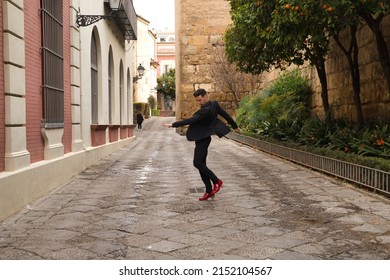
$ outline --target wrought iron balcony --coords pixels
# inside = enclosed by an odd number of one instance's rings
[[[124,36],[126,40],[136,40],[137,38],[137,16],[133,5],[133,1],[131,0],[123,0],[121,1],[121,5],[118,10],[118,11],[115,12],[115,16],[113,18],[116,23]]]

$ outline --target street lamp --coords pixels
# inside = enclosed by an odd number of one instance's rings
[[[118,11],[121,5],[122,1],[123,0],[108,0],[111,10],[116,11]],[[107,0],[106,1],[107,3]]]
[[[143,74],[144,76],[145,69],[140,63],[137,69],[138,75],[134,77],[133,78],[133,83],[135,83],[140,79],[142,79]]]
[[[88,26],[103,19],[111,19],[115,16],[111,14],[113,13],[111,12],[118,12],[122,4],[122,0],[105,0],[105,3],[109,3],[109,4],[111,11],[110,15],[79,15],[79,12],[77,13],[76,20],[77,27],[83,27]]]

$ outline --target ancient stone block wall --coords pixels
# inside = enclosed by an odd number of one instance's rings
[[[235,107],[231,98],[227,98],[214,84],[210,69],[212,58],[212,46],[220,40],[231,21],[229,12],[230,8],[228,1],[224,0],[176,0],[176,76],[177,84],[176,88],[177,98],[176,117],[179,119],[188,118],[198,109],[191,94],[199,87],[205,88],[210,94],[212,99],[219,100],[230,113],[234,113]],[[364,115],[368,119],[377,119],[390,120],[390,99],[389,90],[383,76],[379,62],[374,39],[368,27],[360,29],[358,37],[360,49],[361,93],[361,97]],[[351,82],[347,61],[339,48],[333,42],[326,67],[328,75],[329,101],[334,111],[335,117],[345,117],[352,120],[356,119]],[[323,117],[323,112],[321,96],[321,87],[314,68],[307,66],[307,71],[311,79],[314,92],[311,101],[312,113]],[[266,86],[280,75],[280,71],[276,70],[262,75],[262,87]],[[390,15],[385,18],[382,28],[390,47]]]
[[[230,7],[229,2],[225,0],[200,0],[196,1],[188,0],[176,0],[176,60],[177,100],[176,115],[178,119],[190,117],[197,110],[197,106],[192,95],[195,89],[199,88],[204,88],[210,93],[210,97],[215,100],[220,100],[213,84],[210,70],[212,45],[218,42],[230,22],[230,17],[229,13]]]
[[[357,37],[359,48],[359,58],[361,85],[361,92],[360,96],[362,105],[363,114],[366,120],[390,120],[390,89],[388,89],[380,63],[375,40],[373,34],[367,26],[362,26],[359,30]],[[353,97],[352,82],[347,60],[339,47],[333,42],[330,47],[329,57],[326,64],[328,86],[329,102],[332,106],[335,117],[344,117],[351,120],[356,120],[356,112]],[[320,96],[320,84],[313,68],[313,87],[315,94],[312,99],[312,111],[319,114],[323,114],[322,104]],[[382,29],[390,49],[390,14],[383,20]],[[343,44],[347,47],[347,41]]]

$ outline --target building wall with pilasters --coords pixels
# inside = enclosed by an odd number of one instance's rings
[[[102,21],[89,27],[78,27],[75,22],[78,11],[88,14],[104,13],[104,1],[63,0],[63,38],[64,126],[57,128],[49,128],[42,126],[44,102],[42,90],[43,74],[40,0],[25,1],[21,0],[0,1],[0,26],[4,32],[0,46],[0,82],[0,106],[5,109],[0,111],[0,221],[26,206],[30,202],[48,193],[100,159],[121,148],[134,140],[132,119],[131,76],[130,66],[133,62],[130,48],[115,24],[107,21]],[[92,31],[100,35],[100,60],[102,64],[100,94],[102,101],[99,108],[99,125],[107,126],[102,132],[104,141],[92,146],[93,132],[90,114],[90,78],[90,40]],[[108,125],[107,88],[107,72],[108,51],[111,47],[113,55],[114,71],[113,76],[114,107],[112,127]]]

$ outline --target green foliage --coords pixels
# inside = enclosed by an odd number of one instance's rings
[[[346,122],[348,121],[342,120],[334,121],[333,125],[329,126],[319,119],[314,118],[306,121],[299,134],[297,143],[303,145],[324,148],[328,150],[335,150],[350,154],[355,154],[363,156],[386,158],[390,160],[390,128],[388,124],[368,124],[364,126]]]
[[[390,126],[387,124],[368,124],[364,126],[352,123],[342,119],[333,121],[329,123],[317,117],[311,117],[307,103],[310,93],[310,88],[307,79],[303,78],[298,70],[294,70],[283,75],[268,87],[261,91],[253,97],[245,97],[241,102],[240,107],[237,111],[237,122],[247,133],[256,135],[263,138],[272,139],[289,143],[294,143],[302,147],[309,147],[323,149],[328,154],[332,151],[337,151],[346,154],[353,154],[361,156],[384,158],[390,159]]]
[[[388,49],[380,27],[382,18],[390,9],[390,1],[380,0],[257,0],[229,0],[231,7],[231,13],[232,24],[225,33],[226,49],[226,54],[229,62],[235,63],[240,71],[253,74],[258,74],[268,70],[272,67],[284,69],[286,65],[294,64],[299,65],[306,61],[315,66],[321,85],[321,96],[325,113],[329,115],[329,105],[325,62],[329,48],[329,39],[349,26],[357,26],[363,19],[368,25],[375,36],[379,57],[388,85],[390,86],[390,59]],[[360,114],[358,116],[362,122],[364,117]],[[358,65],[353,69],[359,69]],[[360,106],[358,102],[355,106]]]
[[[151,94],[148,98],[148,102],[150,106],[150,107],[152,110],[157,108],[157,102],[156,98],[152,95]]]
[[[284,69],[286,65],[295,64],[300,65],[306,60],[315,65],[321,84],[323,104],[328,121],[308,117],[305,99],[296,99],[305,95],[293,94],[297,89],[291,91],[282,84],[276,83],[252,98],[245,98],[241,102],[237,120],[244,129],[259,136],[279,140],[310,149],[315,149],[319,153],[375,168],[390,171],[389,162],[378,157],[390,158],[390,136],[388,124],[379,124],[363,126],[349,123],[344,120],[332,120],[327,99],[327,83],[324,63],[328,52],[329,38],[347,27],[360,24],[361,20],[365,21],[374,34],[381,64],[388,83],[390,86],[390,62],[388,49],[380,27],[382,19],[390,10],[390,1],[383,0],[229,0],[231,7],[231,15],[232,23],[225,35],[227,59],[231,62],[235,62],[240,71],[256,74],[266,71],[273,67]],[[282,95],[277,94],[280,86]]]
[[[257,133],[278,139],[291,140],[295,139],[295,136],[302,125],[304,120],[309,117],[308,99],[311,93],[310,87],[307,79],[303,79],[299,70],[294,70],[283,75],[270,86],[260,92],[253,97],[247,97],[243,99],[237,112],[237,121],[241,127]]]
[[[264,121],[265,117],[263,112],[259,110],[261,102],[267,97],[260,93],[252,97],[247,96],[242,99],[239,107],[237,110],[237,123],[244,129],[248,131],[254,131],[258,132],[261,128]]]
[[[150,105],[148,103],[140,102],[135,102],[134,104],[133,102],[133,107],[134,117],[137,113],[141,113],[143,116],[148,117],[150,116]]]
[[[157,79],[157,85],[156,89],[158,93],[160,93],[169,98],[172,100],[175,100],[176,94],[175,95],[176,90],[175,77],[175,69],[168,69],[170,70],[166,73],[165,73],[158,78]]]
[[[390,159],[390,129],[387,123],[383,125],[377,125],[373,128],[367,127],[360,132],[355,138],[351,146],[356,150],[358,154],[366,156],[374,156],[388,158]]]
[[[282,142],[267,138],[264,138],[259,135],[255,135],[253,134],[250,136],[259,138],[265,141],[267,141],[307,152],[344,161],[359,165],[381,170],[388,172],[390,172],[390,161],[386,158],[375,157],[369,156],[363,156],[358,154],[352,153],[347,153],[343,151],[339,150],[335,150],[307,145],[303,145],[295,143],[289,142]]]
[[[151,112],[152,116],[160,116],[160,110],[156,109],[152,109]]]
[[[390,10],[389,1],[381,0],[279,0],[229,0],[231,7],[230,13],[232,22],[225,35],[227,57],[230,62],[236,62],[240,70],[255,74],[268,70],[271,66],[282,67],[287,64],[301,64],[305,59],[315,65],[327,55],[329,38],[347,26],[356,25],[361,17],[369,24],[371,18],[373,23],[378,16],[380,21],[382,16]]]

